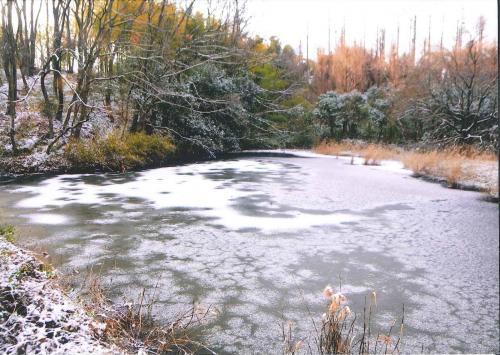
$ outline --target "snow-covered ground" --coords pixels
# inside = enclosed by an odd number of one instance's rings
[[[30,253],[16,246],[0,237],[0,353],[5,354],[35,353],[68,354],[109,354],[120,353],[117,349],[103,345],[97,340],[105,325],[92,319],[75,303],[56,286],[51,278],[52,271],[47,268]]]

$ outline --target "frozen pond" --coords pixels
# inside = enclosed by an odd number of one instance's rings
[[[281,349],[280,321],[284,318],[296,321],[298,335],[307,335],[313,329],[308,309],[318,321],[326,304],[320,293],[328,283],[337,288],[341,276],[343,292],[349,297],[352,310],[362,311],[364,297],[373,290],[377,291],[378,305],[376,320],[386,331],[393,319],[399,318],[404,303],[407,327],[403,346],[408,351],[447,352],[499,352],[499,235],[498,204],[484,201],[481,194],[443,188],[439,185],[415,179],[397,166],[375,167],[350,164],[350,160],[310,155],[295,157],[246,157],[124,174],[67,175],[0,184],[0,223],[11,223],[19,227],[21,244],[46,249],[59,270],[70,272],[98,266],[105,277],[112,280],[115,297],[137,295],[141,288],[158,285],[159,300],[165,314],[172,314],[195,301],[216,306],[220,313],[210,326],[209,341],[217,351],[224,353],[247,352],[275,353]]]

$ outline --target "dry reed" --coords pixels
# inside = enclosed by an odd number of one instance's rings
[[[368,305],[365,297],[365,305],[363,311],[363,321],[362,328],[356,326],[356,315],[352,313],[347,303],[347,297],[341,293],[334,293],[331,287],[327,286],[322,294],[329,300],[327,311],[322,318],[322,326],[320,334],[319,351],[322,354],[351,354],[356,353],[363,354],[368,353],[372,354],[387,353],[399,353],[404,329],[404,307],[398,335],[391,334],[396,321],[391,326],[387,334],[378,333],[374,335],[372,322],[375,308],[376,308],[376,293],[372,291]]]
[[[324,142],[313,148],[313,151],[320,154],[342,156],[359,156],[365,159],[364,165],[379,165],[382,160],[393,159],[398,155],[396,150],[383,145],[375,144],[368,144],[361,142]]]
[[[373,318],[377,303],[375,291],[371,293],[368,302],[365,296],[365,303],[362,316],[362,324],[359,324],[357,315],[349,309],[347,296],[339,292],[335,293],[331,287],[327,286],[323,292],[324,297],[328,300],[326,311],[321,318],[320,327],[317,327],[313,319],[315,334],[314,342],[316,347],[311,347],[310,341],[298,340],[293,340],[292,323],[283,323],[282,329],[285,354],[300,354],[302,349],[305,353],[316,354],[397,354],[401,353],[402,341],[404,330],[404,305],[398,332],[394,335],[395,319],[391,324],[387,332],[374,332]]]
[[[101,341],[115,345],[127,352],[147,354],[176,353],[190,354],[199,353],[216,354],[201,342],[196,340],[191,334],[193,330],[199,331],[201,326],[217,313],[212,307],[203,307],[195,303],[186,311],[177,315],[173,320],[165,324],[156,320],[153,314],[153,308],[156,302],[157,285],[154,288],[152,294],[148,297],[144,288],[135,301],[127,301],[123,307],[113,304],[107,296],[102,285],[101,277],[90,272],[84,282],[85,295],[83,304],[89,313],[104,326],[99,332]]]
[[[456,187],[461,182],[476,178],[476,167],[480,164],[491,164],[497,157],[493,154],[488,152],[470,151],[462,152],[458,150],[450,150],[438,151],[434,150],[427,152],[409,152],[400,156],[400,159],[406,167],[411,170],[417,175],[446,180],[450,187]]]

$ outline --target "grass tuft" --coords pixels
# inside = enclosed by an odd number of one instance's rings
[[[7,241],[11,243],[14,243],[15,239],[14,237],[15,233],[15,229],[14,226],[10,225],[0,225],[0,237],[2,237]]]

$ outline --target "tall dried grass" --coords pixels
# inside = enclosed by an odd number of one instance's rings
[[[365,158],[365,165],[380,165],[381,160],[390,159],[394,159],[397,155],[397,151],[386,146],[377,144],[368,144],[360,142],[324,142],[313,148],[313,151],[320,154],[343,156],[359,156]]]
[[[413,171],[416,175],[437,178],[444,178],[450,187],[456,187],[462,181],[470,179],[474,179],[475,173],[474,165],[483,162],[491,162],[497,159],[493,153],[469,150],[467,151],[451,150],[438,151],[435,150],[427,152],[409,152],[401,155],[400,159],[407,168]]]
[[[380,165],[381,160],[387,160],[396,158],[398,154],[394,149],[389,148],[385,146],[373,144],[369,144],[366,148],[360,150],[359,153],[365,160],[365,165]]]
[[[319,154],[332,155],[349,155],[353,148],[354,144],[343,142],[339,143],[335,142],[322,142],[313,148],[313,151]]]

